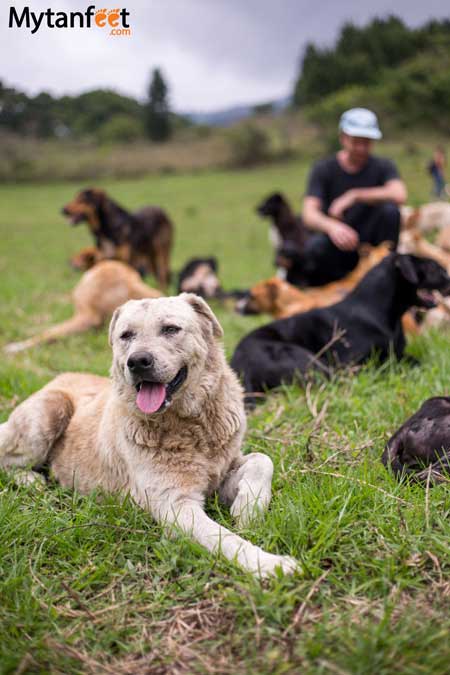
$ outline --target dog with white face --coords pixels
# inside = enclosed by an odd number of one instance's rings
[[[205,498],[216,490],[221,501],[228,505],[239,526],[244,526],[267,507],[270,501],[273,466],[269,458],[261,453],[242,454],[241,448],[246,425],[241,386],[226,361],[221,342],[222,328],[207,304],[197,295],[184,293],[176,297],[129,301],[116,310],[109,327],[113,358],[110,379],[86,374],[68,373],[59,376],[16,408],[6,423],[0,425],[0,467],[20,467],[34,469],[47,466],[56,480],[85,494],[96,488],[130,494],[136,503],[151,513],[159,522],[188,534],[212,553],[220,552],[254,574],[263,577],[274,573],[277,568],[286,573],[294,572],[298,564],[293,558],[268,553],[221,526],[207,516],[203,508]]]

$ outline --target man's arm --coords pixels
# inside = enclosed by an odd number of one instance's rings
[[[302,218],[306,226],[316,231],[322,232],[328,235],[332,242],[341,250],[352,250],[356,249],[359,243],[359,237],[357,232],[347,225],[334,218],[327,215],[322,212],[321,207],[322,203],[320,198],[313,196],[306,196],[303,203]]]
[[[375,204],[381,202],[388,201],[393,202],[399,206],[405,203],[407,198],[407,190],[404,182],[400,179],[392,179],[382,186],[370,188],[357,188],[353,190],[355,203],[361,202],[369,204]]]
[[[384,202],[392,202],[400,206],[405,203],[407,196],[407,191],[404,182],[397,178],[387,181],[384,185],[376,187],[360,188],[350,189],[332,202],[329,209],[329,215],[337,219],[341,219],[345,211],[356,203],[365,203],[371,205]]]

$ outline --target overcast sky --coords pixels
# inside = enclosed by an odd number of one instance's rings
[[[84,11],[90,0],[0,0],[0,80],[33,94],[45,89],[53,94],[78,93],[94,88],[107,87],[141,98],[145,95],[151,68],[160,66],[170,87],[172,106],[178,111],[209,111],[240,103],[254,103],[291,94],[303,48],[308,41],[324,45],[332,42],[343,22],[351,20],[360,25],[375,16],[384,16],[393,11],[412,26],[433,18],[448,17],[450,13],[445,0],[373,0],[369,3],[362,0],[167,0],[128,0],[122,3],[97,3],[96,7],[125,7],[130,13],[131,36],[109,36],[107,30],[96,27],[89,29],[50,29],[43,25],[34,36],[25,28],[8,28],[9,6],[14,5],[18,11],[28,5],[33,12],[41,12],[49,7],[55,11]]]

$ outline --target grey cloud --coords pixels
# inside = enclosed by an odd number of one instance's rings
[[[409,0],[397,0],[394,9],[390,0],[374,0],[370,4],[355,0],[343,0],[336,2],[308,0],[169,0],[125,0],[121,3],[101,2],[101,6],[121,6],[129,9],[133,36],[113,39],[98,29],[87,31],[42,29],[33,37],[22,29],[7,29],[7,13],[9,2],[0,4],[0,77],[13,85],[35,92],[45,88],[55,93],[75,93],[95,87],[113,87],[123,92],[143,97],[151,68],[161,66],[169,81],[173,103],[177,109],[211,109],[240,102],[264,100],[289,93],[298,70],[300,57],[306,43],[312,41],[324,45],[333,40],[343,22],[351,20],[359,24],[375,16],[385,16],[393,11],[411,25],[416,25],[428,19],[448,16],[448,11],[440,0],[430,0],[426,3],[416,3]],[[50,3],[53,10],[80,11],[93,2],[76,0],[26,0],[12,3],[19,8],[28,3],[33,11],[44,11]]]

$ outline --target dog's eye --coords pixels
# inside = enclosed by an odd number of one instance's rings
[[[128,331],[124,331],[120,336],[120,339],[126,341],[130,340],[135,337],[135,333],[133,331],[129,330]]]
[[[181,331],[181,327],[174,325],[167,325],[162,327],[161,332],[162,335],[173,335]]]

